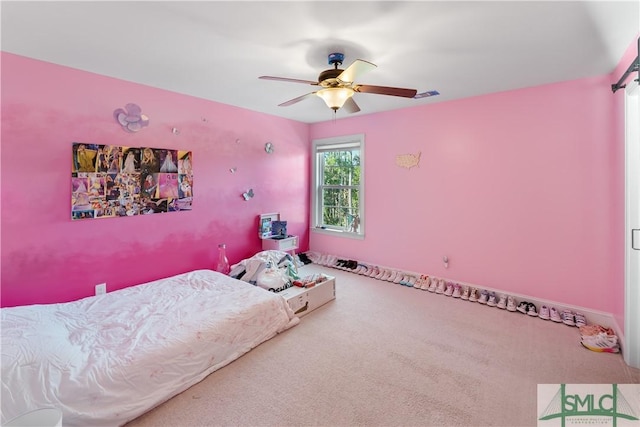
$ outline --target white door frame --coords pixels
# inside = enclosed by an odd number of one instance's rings
[[[625,292],[624,315],[624,333],[623,354],[625,362],[631,367],[640,368],[640,251],[633,248],[640,248],[640,121],[640,90],[635,80],[627,84],[625,91]],[[632,230],[638,230],[632,237]]]

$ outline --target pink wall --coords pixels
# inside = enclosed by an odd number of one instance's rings
[[[214,267],[218,243],[226,242],[232,264],[261,250],[257,232],[257,217],[260,213],[280,211],[289,224],[290,230],[300,236],[303,250],[307,247],[309,151],[308,125],[174,93],[29,59],[2,52],[2,123],[1,266],[2,306],[69,301],[94,294],[94,285],[106,281],[109,291],[193,269]],[[70,220],[70,182],[72,141],[140,147],[146,146],[194,151],[194,211],[145,216],[77,221]],[[112,117],[112,111],[130,102],[136,102],[150,118],[150,126],[135,134],[125,133]],[[257,195],[245,202],[240,195],[251,187]],[[268,141],[275,143],[275,152],[267,156],[263,145]],[[173,126],[181,130],[177,136],[171,132]],[[228,170],[233,166],[238,168],[234,175]]]
[[[621,151],[614,127],[620,125],[614,107],[610,75],[452,101],[311,125],[311,139],[358,133],[365,133],[366,155],[366,236],[364,240],[343,239],[311,232],[309,249],[355,259],[608,312],[615,310],[620,283],[623,208],[620,197]],[[409,170],[396,167],[396,155],[422,152],[420,166]],[[448,270],[443,266],[442,258],[445,254],[450,261]]]
[[[256,216],[262,212],[280,211],[293,232],[314,250],[613,313],[619,319],[623,312],[623,174],[621,96],[611,94],[610,86],[631,59],[631,47],[613,75],[592,78],[316,124],[311,126],[178,94],[3,53],[2,58],[2,257],[2,305],[56,302],[92,295],[94,284],[106,281],[110,290],[193,269],[213,267],[217,242],[227,242],[232,263],[261,250],[256,234]],[[193,150],[196,200],[193,212],[73,222],[69,219],[71,143],[75,141]],[[365,240],[338,239],[308,232],[309,139],[355,133],[366,133],[366,189],[367,233]],[[112,119],[112,111],[128,102],[137,102],[151,119],[151,126],[136,134],[125,134]],[[408,170],[395,166],[395,155],[422,152],[421,166]],[[277,152],[267,156],[262,149],[265,141],[274,141]],[[253,186],[257,196],[248,203],[239,194]],[[447,270],[440,261],[444,254],[451,260]],[[181,130],[179,136],[170,133],[173,126]],[[227,169],[238,166],[236,175]]]

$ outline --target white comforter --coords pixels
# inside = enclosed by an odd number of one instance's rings
[[[63,426],[117,426],[133,419],[203,379],[212,372],[226,365],[259,344],[300,322],[282,297],[249,284],[209,270],[200,270],[68,303],[1,308],[2,423],[30,410],[45,407],[56,407],[63,410]]]

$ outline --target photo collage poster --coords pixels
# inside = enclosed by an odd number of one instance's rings
[[[188,151],[144,147],[140,148],[84,143],[73,143],[72,156],[72,173],[71,216],[73,220],[80,219],[130,216],[179,211],[192,209],[193,189],[192,152]]]

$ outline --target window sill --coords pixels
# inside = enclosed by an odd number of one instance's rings
[[[338,230],[328,229],[316,227],[311,227],[311,232],[315,233],[328,235],[336,237],[347,238],[360,240],[364,240],[364,234],[350,232]]]

